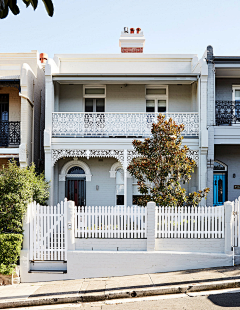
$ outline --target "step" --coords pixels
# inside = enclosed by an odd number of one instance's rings
[[[62,274],[67,273],[67,270],[31,270],[27,273],[42,273],[47,274],[45,273],[50,274]]]

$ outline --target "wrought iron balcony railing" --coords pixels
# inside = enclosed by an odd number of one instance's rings
[[[124,113],[120,112],[90,113],[79,112],[81,113],[52,112],[52,133],[53,137],[143,137],[150,136],[151,132],[152,123],[156,122],[158,113],[137,113],[139,112]],[[187,137],[198,137],[199,133],[199,116],[197,112],[192,113],[161,113],[166,115],[166,119],[172,118],[178,124],[184,124],[185,128],[184,127],[183,135]]]
[[[215,119],[216,125],[230,125],[238,123],[240,123],[240,101],[227,101],[217,100],[215,103]]]
[[[2,147],[19,146],[20,144],[20,122],[18,121],[14,122],[10,121],[0,121],[0,146]]]

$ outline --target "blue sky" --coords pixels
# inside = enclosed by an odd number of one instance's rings
[[[26,8],[22,1],[18,0],[21,13],[17,16],[13,16],[11,12],[6,19],[0,21],[0,53],[7,52],[27,52],[34,50],[47,53],[51,58],[56,53],[120,53],[118,42],[119,36],[124,26],[141,28],[145,35],[146,41],[144,53],[194,53],[201,57],[208,44],[214,45],[214,55],[240,55],[240,44],[239,35],[240,25],[239,21],[240,11],[240,1],[230,0],[170,0],[166,1],[156,0],[101,0],[54,0],[55,12],[52,18],[48,17],[43,4],[41,0],[35,13],[31,7]]]

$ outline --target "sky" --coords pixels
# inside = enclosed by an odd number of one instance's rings
[[[144,50],[144,54],[196,54],[201,58],[208,44],[213,46],[215,55],[240,55],[240,44],[239,35],[240,25],[239,21],[240,11],[240,0],[169,0],[165,1],[157,0],[67,0],[53,0],[55,10],[53,18],[48,16],[43,3],[39,0],[38,8],[34,12],[31,6],[26,8],[22,0],[17,0],[21,13],[15,17],[10,11],[7,18],[0,21],[0,53],[13,52],[29,52],[33,50],[46,53],[52,58],[54,54],[69,53],[120,53],[119,38],[124,26],[131,28],[140,27],[144,33],[146,41]]]

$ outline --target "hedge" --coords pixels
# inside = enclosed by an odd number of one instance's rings
[[[17,263],[18,259],[20,255],[21,248],[23,237],[21,234],[0,234],[0,273],[3,274],[7,275],[11,275]]]

